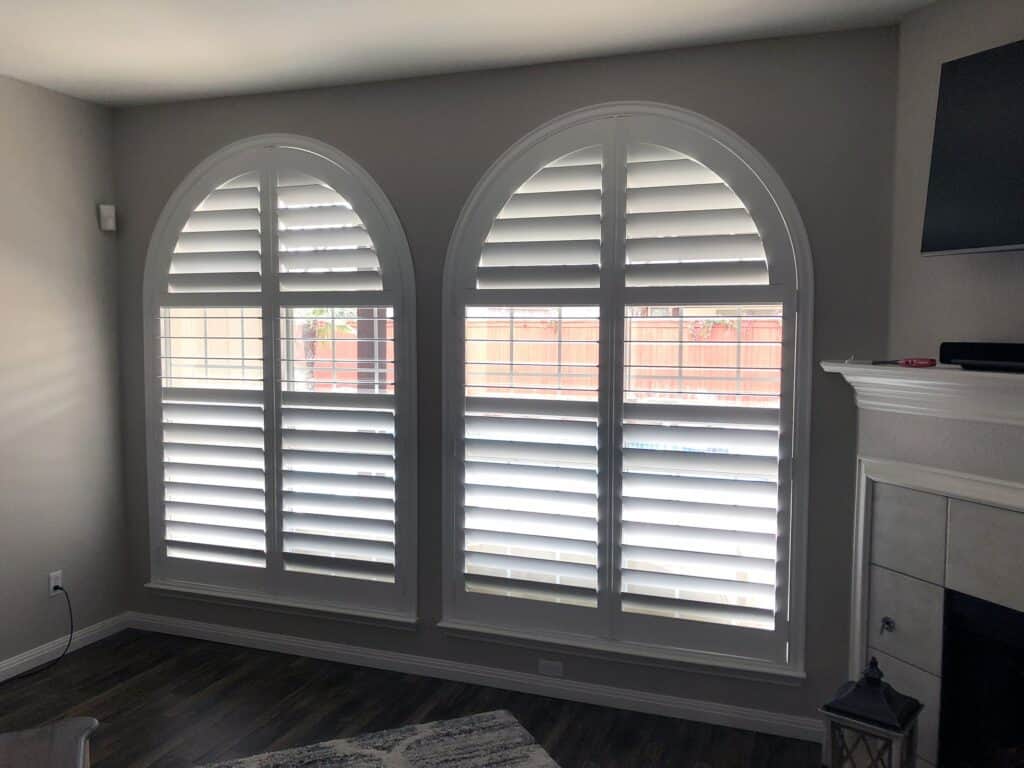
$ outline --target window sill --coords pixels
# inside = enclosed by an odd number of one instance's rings
[[[444,619],[436,626],[452,635],[498,643],[541,648],[559,647],[559,652],[626,663],[663,667],[669,666],[684,668],[698,673],[741,678],[776,684],[796,686],[807,678],[802,666],[747,658],[724,656],[710,652],[686,650],[633,642],[604,640],[566,633],[499,627],[458,619]]]
[[[178,580],[162,580],[145,583],[146,588],[171,596],[219,604],[226,603],[251,606],[270,611],[318,616],[401,629],[414,630],[419,622],[415,614],[341,606],[329,603],[298,600],[239,589]]]

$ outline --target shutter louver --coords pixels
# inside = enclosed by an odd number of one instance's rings
[[[277,184],[277,235],[280,289],[285,292],[306,291],[380,291],[383,287],[380,263],[373,243],[363,222],[347,200],[327,184],[309,175],[296,172],[280,172]]]
[[[258,173],[250,172],[223,183],[202,201],[190,215],[179,234],[171,259],[167,288],[169,293],[256,292],[260,290],[261,258],[260,182]]]
[[[622,609],[626,612],[770,630],[775,628],[779,479],[779,403],[781,380],[782,307],[778,306],[634,306],[626,308],[622,460],[623,466],[621,556]]]
[[[518,188],[502,209],[493,223],[482,249],[477,274],[477,287],[481,289],[576,288],[596,288],[600,279],[602,195],[602,148],[598,146],[579,150],[549,163]]]
[[[464,586],[469,592],[595,607],[598,584],[598,378],[598,311],[596,307],[529,308],[471,307],[466,309],[466,344],[464,462]]]
[[[261,310],[254,308],[186,308],[164,307],[160,314],[165,543],[167,557],[253,567],[266,566],[264,419],[262,380]]]
[[[649,144],[636,144],[628,147],[626,175],[626,212],[625,281],[629,287],[759,285],[768,284],[768,271],[764,248],[755,223],[740,199],[719,176],[698,162],[676,151]]]
[[[396,484],[394,322],[391,307],[282,308],[281,475],[282,479],[283,562],[286,571],[391,583],[395,581]]]

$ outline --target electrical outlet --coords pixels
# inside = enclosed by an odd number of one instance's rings
[[[561,661],[545,659],[539,659],[538,664],[538,670],[540,674],[555,677],[563,677],[563,664]]]
[[[62,579],[62,569],[49,573],[48,582],[48,593],[50,597],[56,597],[59,593],[58,587],[62,587],[63,584]]]

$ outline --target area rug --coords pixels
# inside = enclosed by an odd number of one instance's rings
[[[559,768],[556,764],[508,711],[495,711],[456,719],[410,726],[249,757],[217,764],[209,768]]]

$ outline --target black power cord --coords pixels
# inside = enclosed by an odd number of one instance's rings
[[[62,652],[58,657],[39,667],[30,670],[14,677],[10,678],[4,682],[9,682],[30,677],[52,668],[64,658],[69,651],[72,642],[74,631],[74,620],[72,606],[69,594],[62,586],[55,586],[53,591],[58,591],[62,593],[66,601],[69,620],[69,632],[67,642]]]

